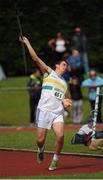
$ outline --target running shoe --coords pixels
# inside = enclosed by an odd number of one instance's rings
[[[37,159],[38,163],[41,163],[44,159],[44,146],[41,151],[38,147],[37,155]]]
[[[52,160],[51,164],[50,165],[49,170],[52,171],[57,169],[58,160]]]

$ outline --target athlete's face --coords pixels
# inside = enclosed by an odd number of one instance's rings
[[[64,61],[61,62],[61,63],[57,65],[57,67],[59,70],[61,75],[63,75],[67,70],[67,63]]]

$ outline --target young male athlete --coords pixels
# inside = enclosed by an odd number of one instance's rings
[[[48,130],[52,128],[53,131],[56,137],[55,150],[54,156],[49,168],[49,170],[54,170],[57,168],[57,164],[59,159],[59,155],[63,146],[64,136],[64,122],[63,118],[64,108],[72,105],[72,101],[69,99],[65,99],[65,95],[67,88],[66,82],[65,81],[62,77],[62,76],[67,69],[67,65],[65,61],[63,60],[62,60],[55,65],[55,71],[54,71],[43,62],[37,55],[31,45],[29,41],[26,37],[20,37],[20,41],[26,45],[31,56],[31,57],[39,67],[43,73],[44,74],[44,78],[42,88],[41,97],[38,104],[36,116],[37,136],[37,144],[38,146],[37,159],[40,164],[43,161],[44,157],[44,146],[47,133]]]

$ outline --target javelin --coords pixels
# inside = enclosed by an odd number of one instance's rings
[[[23,36],[23,32],[20,20],[18,12],[16,5],[15,4],[16,16],[18,25],[20,33],[21,39]],[[27,73],[27,67],[26,56],[24,44],[21,44],[22,48],[22,54],[24,62],[25,74]]]

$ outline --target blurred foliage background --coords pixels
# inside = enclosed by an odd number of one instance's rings
[[[87,35],[89,43],[89,62],[91,67],[96,67],[98,70],[103,72],[103,45],[102,47],[103,41],[103,28],[102,24],[103,20],[102,0],[92,0],[88,1],[78,0],[72,1],[74,0],[51,0],[53,1],[45,0],[0,0],[0,63],[3,67],[5,71],[8,76],[21,75],[25,74],[24,68],[24,64],[22,58],[22,54],[21,45],[18,40],[19,34],[19,29],[16,14],[15,7],[17,7],[18,12],[21,23],[22,24],[23,34],[27,36],[30,40],[33,46],[39,55],[49,64],[50,53],[50,49],[48,48],[47,43],[49,39],[55,37],[57,32],[63,33],[64,37],[70,40],[73,34],[74,29],[76,26],[80,26],[85,34]],[[32,61],[29,60],[29,56],[26,50],[27,70],[27,74],[30,73],[32,66]]]

